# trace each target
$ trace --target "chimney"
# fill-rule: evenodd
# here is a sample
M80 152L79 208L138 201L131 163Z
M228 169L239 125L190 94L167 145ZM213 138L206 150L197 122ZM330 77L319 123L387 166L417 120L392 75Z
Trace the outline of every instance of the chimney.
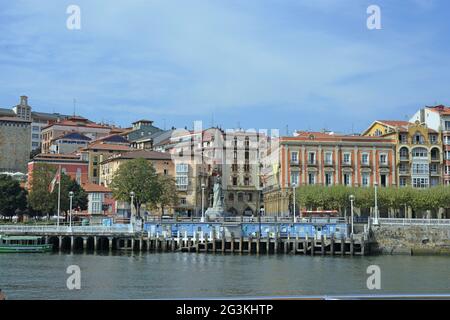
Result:
M28 97L23 95L24 96L20 96L20 105L23 106L28 106Z

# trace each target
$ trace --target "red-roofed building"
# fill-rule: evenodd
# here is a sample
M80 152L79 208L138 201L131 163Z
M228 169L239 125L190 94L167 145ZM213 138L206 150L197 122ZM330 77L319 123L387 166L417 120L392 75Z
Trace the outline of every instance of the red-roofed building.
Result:
M42 152L47 154L50 150L50 147L54 139L61 136L72 132L76 132L84 135L93 140L109 135L111 131L111 127L106 125L98 124L87 119L79 116L72 116L67 119L54 122L42 128Z
M82 185L82 186L85 191L88 195L88 208L87 213L92 216L93 215L103 215L110 216L115 215L116 211L116 202L112 195L112 191L108 188L101 185L90 183L86 183Z
M61 167L61 171L65 174L69 176L76 181L81 185L88 182L88 162L81 159L81 155L77 154L39 154L30 161L28 163L28 189L30 190L32 187L33 172L36 165L43 163L48 164L56 168Z
M263 164L262 172L265 213L269 215L283 214L285 215L292 214L293 206L293 199L292 194L293 186L314 185L321 185L325 186L338 185L369 187L377 183L381 186L397 186L396 171L396 160L395 155L396 147L395 140L390 138L335 134L328 132L314 132L302 131L297 133L292 137L282 137L278 139L278 148L273 147L268 162ZM272 139L272 145L276 146L276 139ZM298 215L301 208L295 208Z

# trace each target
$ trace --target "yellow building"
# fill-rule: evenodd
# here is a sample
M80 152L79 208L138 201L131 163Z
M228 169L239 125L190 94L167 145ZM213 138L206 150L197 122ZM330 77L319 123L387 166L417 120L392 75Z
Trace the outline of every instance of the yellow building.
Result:
M113 155L120 154L129 151L133 150L129 145L129 141L117 134L115 135L111 135L94 141L89 144L88 147L81 150L82 158L84 161L88 161L88 178L90 183L99 184L100 182L100 163Z
M397 121L379 120L373 122L369 128L361 135L366 136L376 136L390 138L396 141L396 148L397 180L399 186L412 186L418 188L425 188L442 184L443 170L443 163L442 140L440 133L417 121L414 123L406 121Z
M134 159L143 158L149 161L153 166L158 174L174 177L175 175L174 165L172 161L170 153L165 153L154 151L138 150L136 151L130 151L116 154L104 160L100 164L100 175L99 183L106 187L110 187L114 174L124 162ZM117 203L117 212L129 210L129 203ZM168 208L166 213L173 213L173 208Z

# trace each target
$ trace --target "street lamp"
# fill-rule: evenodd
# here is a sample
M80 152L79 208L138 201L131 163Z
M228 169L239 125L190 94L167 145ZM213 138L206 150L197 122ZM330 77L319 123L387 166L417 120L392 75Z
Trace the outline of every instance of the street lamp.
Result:
M374 219L374 225L378 225L378 208L377 191L378 183L379 182L375 181L374 186L375 194L375 198Z
M69 227L71 231L72 223L72 208L74 192L72 191L70 191L69 194L70 202L69 219Z
M293 192L293 209L294 223L298 222L297 221L296 216L296 193L295 191L297 186L296 183L294 183L292 184Z
M202 192L201 199L201 211L202 213L201 222L204 222L205 218L204 217L204 195L205 185L203 182L201 185Z
M130 194L131 199L130 214L130 224L132 224L133 210L134 202L135 192L131 191Z
M353 205L355 198L355 196L354 195L350 195L349 197L351 204L351 235L353 235L354 231L354 209Z

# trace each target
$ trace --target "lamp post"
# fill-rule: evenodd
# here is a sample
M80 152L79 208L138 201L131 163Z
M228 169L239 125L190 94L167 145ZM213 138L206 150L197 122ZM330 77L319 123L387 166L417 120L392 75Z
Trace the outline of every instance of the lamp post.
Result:
M296 183L294 183L292 184L293 192L293 209L294 223L298 222L297 221L296 214L296 187L297 187Z
M72 228L71 230L72 227L72 208L74 192L72 191L70 191L69 194L70 202L69 219L69 226L71 232Z
M351 204L351 235L353 235L354 231L354 209L353 205L355 198L355 197L353 194L349 196L349 197Z
M133 212L134 202L135 192L131 191L130 194L131 199L130 212L130 223L131 227L133 223L132 221L133 217Z
M205 218L204 217L204 195L205 185L203 182L201 185L202 192L201 201L201 210L202 214L201 218L201 222L204 222Z
M376 180L374 184L375 197L374 218L374 225L378 225L378 206L377 193L378 183Z

